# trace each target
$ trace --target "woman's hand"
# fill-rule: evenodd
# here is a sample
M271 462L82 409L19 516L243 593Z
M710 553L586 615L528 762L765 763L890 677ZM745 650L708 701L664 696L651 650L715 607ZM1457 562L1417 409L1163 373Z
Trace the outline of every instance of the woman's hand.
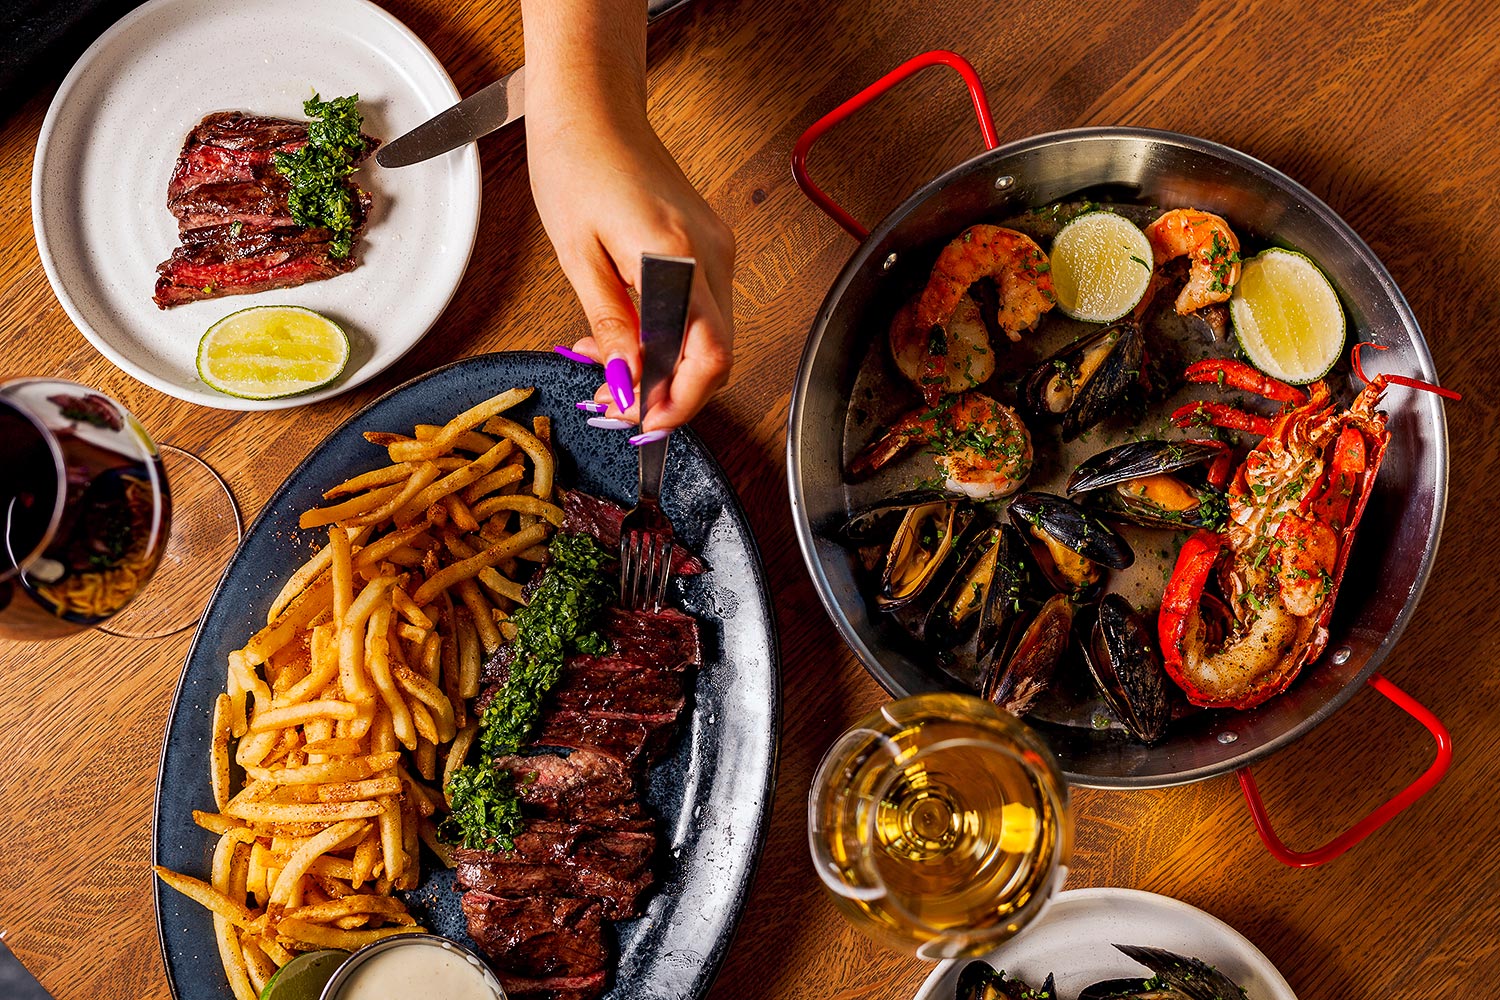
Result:
M664 399L654 401L643 430L671 429L687 422L728 379L732 356L733 235L687 180L646 119L644 93L644 5L635 0L530 0L525 4L528 87L526 119L529 173L538 211L564 271L579 297L592 333L572 348L598 361L628 368L629 393L613 394L602 385L595 400L607 406L607 417L636 420L641 359L638 314L629 292L639 287L642 252L693 257L697 262L683 353Z

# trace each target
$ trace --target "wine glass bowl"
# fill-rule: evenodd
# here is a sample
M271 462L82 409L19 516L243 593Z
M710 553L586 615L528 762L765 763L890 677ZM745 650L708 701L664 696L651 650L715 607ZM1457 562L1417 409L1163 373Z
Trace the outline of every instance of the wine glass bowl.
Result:
M120 404L85 386L59 379L27 378L0 383L0 518L0 638L25 641L59 638L94 627L124 608L150 581L166 545L171 503L158 448L140 424Z
M809 843L815 867L836 905L858 928L884 944L932 960L983 954L1036 919L1065 873L1072 843L1066 786L1053 757L1035 733L991 703L967 695L943 692L911 696L878 709L842 736L824 758L815 775L809 800Z

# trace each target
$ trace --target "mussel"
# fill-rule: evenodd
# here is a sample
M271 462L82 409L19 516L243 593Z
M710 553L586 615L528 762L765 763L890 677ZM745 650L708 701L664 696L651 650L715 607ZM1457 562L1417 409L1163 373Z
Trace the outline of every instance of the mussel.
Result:
M1106 703L1132 736L1148 745L1157 742L1165 736L1171 714L1168 698L1168 679L1147 624L1126 599L1117 594L1108 594L1100 602L1088 634L1083 638L1084 658Z
M1162 948L1115 944L1116 949L1150 969L1153 974L1150 980L1138 981L1132 993L1129 980L1112 980L1086 988L1078 1000L1241 1000L1247 995L1243 989L1216 969L1199 959L1180 955Z
M950 673L971 687L980 687L982 675L1015 630L1026 594L1031 588L1030 554L1024 541L1012 525L990 522L981 517L971 532L960 541L959 552L946 585L916 637L933 645Z
M1069 441L1115 412L1128 395L1132 387L1141 384L1144 361L1143 338L1140 329L1132 323L1123 322L1087 334L1075 340L1034 368L1022 383L1021 397L1025 407L1037 416L1060 420L1063 439Z
M900 519L884 551L879 589L876 596L877 607L891 612L906 607L927 593L956 548L960 537L975 517L976 508L965 500L934 491L920 491L897 496L855 513L844 525L844 536L854 542L866 541L880 524L898 515Z
M1076 604L1065 594L1055 594L1045 602L1017 637L1006 656L997 658L990 664L981 691L983 697L1018 717L1029 711L1036 699L1049 686L1058 664L1069 646Z
M1062 497L1042 492L1029 492L1016 496L1009 508L1010 517L1026 539L1042 574L1057 591L1080 600L1089 600L1102 588L1104 573L1102 567L1125 569L1134 562L1134 554L1126 540L1083 507Z
M1090 507L1118 519L1146 526L1174 529L1199 528L1222 531L1227 519L1227 500L1222 484L1227 475L1230 452L1226 445L1216 441L1181 441L1147 440L1125 444L1103 451L1080 464L1069 477L1066 488L1068 498L1079 498Z
M955 1000L1056 1000L1054 976L1049 974L1041 989L1034 989L1021 979L1007 977L1003 971L997 971L984 961L973 961L963 968L958 980Z

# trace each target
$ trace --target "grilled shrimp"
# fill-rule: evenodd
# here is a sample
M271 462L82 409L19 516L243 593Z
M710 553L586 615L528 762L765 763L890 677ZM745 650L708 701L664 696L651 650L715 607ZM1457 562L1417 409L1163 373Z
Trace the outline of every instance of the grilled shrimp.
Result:
M935 407L915 409L895 423L883 436L866 447L851 463L848 471L853 479L867 478L913 446L926 445L934 452L948 489L981 500L1002 498L1016 492L1030 474L1033 454L1029 432L1014 410L981 393L972 391L947 397Z
M1239 242L1226 221L1217 215L1194 209L1175 209L1166 212L1146 228L1145 232L1151 243L1157 272L1169 261L1181 256L1190 255L1189 278L1175 302L1175 310L1180 316L1192 313L1203 307L1228 300L1240 274Z
M931 390L934 395L958 393L976 387L990 378L995 368L995 355L977 304L967 292L961 296L955 309L943 328L920 328L914 321L919 302L913 299L894 315L889 332L891 354L901 374L910 380L926 397Z

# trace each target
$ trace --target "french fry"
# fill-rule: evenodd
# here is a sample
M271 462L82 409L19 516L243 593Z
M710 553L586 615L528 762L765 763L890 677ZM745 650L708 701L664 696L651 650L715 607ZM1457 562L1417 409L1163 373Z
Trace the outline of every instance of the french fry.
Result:
M277 971L277 965L260 947L260 937L242 937L241 945L250 984L255 996L259 996L269 980Z
M362 837L370 827L369 823L360 819L350 819L331 826L305 843L295 851L279 874L269 896L271 904L279 903L291 909L296 886L314 859Z
M550 448L533 433L514 421L498 415L489 419L483 426L487 432L500 435L513 441L524 451L534 464L532 491L538 499L549 500L552 494L555 467Z
M378 821L386 876L395 880L404 870L406 862L404 849L402 845L401 816L399 798L395 796L387 796L378 800Z
M472 557L447 566L428 578L412 595L414 601L419 604L428 603L440 592L462 581L469 580L483 567L492 565L502 559L507 558L543 540L548 530L543 526L537 525L517 533L504 541L490 547Z
M311 668L307 675L276 697L275 706L282 707L307 701L323 691L339 672L339 655L336 626L330 623L316 626L312 629L311 658Z
M401 487L399 491L373 510L368 511L353 519L352 523L365 525L378 523L389 519L398 512L404 510L414 497L421 495L431 483L441 475L441 470L437 464L432 462L423 462L418 464L416 469L411 476Z
M324 546L292 574L272 602L267 615L268 623L273 622L291 601L330 566L333 554L328 546ZM369 532L369 528L349 528L344 532L352 545L361 544Z
M372 488L400 482L406 480L414 470L414 464L398 463L372 470L349 479L323 492L323 498L328 499L365 491Z
M350 702L337 700L316 700L273 709L258 714L252 719L250 727L252 732L263 732L282 729L303 723L313 718L352 719L359 713L357 707Z
M415 918L411 917L402 903L393 897L369 894L354 894L312 905L306 905L294 911L288 911L285 916L314 923L327 924L338 918L358 914L377 915L394 924L410 926L417 924Z
M459 436L454 442L452 447L457 450L462 450L477 453L483 453L496 444L495 439L476 431L469 431ZM443 429L443 425L425 424L417 424L414 428L415 440L431 442Z
M413 755L418 772L425 780L434 780L436 773L436 743L425 739L419 739Z
M373 489L341 502L327 507L311 509L302 513L299 518L299 527L304 530L349 520L377 508L400 493L403 486L399 483Z
M419 700L413 699L408 706L418 738L418 745L424 740L431 742L436 742L438 737L438 730L433 716L425 704Z
M336 525L330 528L330 542L326 549L330 554L330 573L333 586L333 596L332 605L335 622L341 622L347 615L353 600L353 581L352 550L347 531Z
M469 486L494 470L500 460L510 453L512 449L510 442L504 442L489 449L471 462L425 487L418 493L408 496L401 506L393 512L392 518L398 526L405 526L415 520L422 512L440 501Z
M366 945L390 936L422 931L423 927L402 925L391 927L348 931L316 924L293 917L283 917L276 927L279 939L310 946L307 950L322 948L354 951Z
M478 723L477 718L458 731L449 749L442 773L442 785L445 801L452 806L446 789L454 771L463 764L477 735Z
M173 872L161 866L153 866L155 872L168 886L237 926L248 926L253 918L249 910L241 903L234 902L227 894L200 880Z
M393 608L404 620L418 628L430 631L435 628L435 623L410 597L402 586L397 586L392 588L391 595Z
M396 880L397 888L409 890L417 888L419 877L418 861L420 850L420 845L415 807L411 796L402 796L399 800L400 806L402 841L403 852L407 862L406 868Z
M447 510L449 521L456 527L466 532L477 531L480 526L479 522L466 504L457 496L451 494L442 498L442 504Z
M393 576L380 576L368 583L351 606L348 613L339 624L339 674L345 694L353 700L365 700L374 694L369 682L364 662L363 638L367 620L377 605L383 601L387 592L397 581Z
M345 781L362 780L379 774L397 766L400 760L399 752L373 753L361 757L337 759L293 769L278 769L248 768L246 774L252 779L270 784L289 785L314 785Z
M317 797L319 801L351 801L375 798L384 795L399 794L401 790L401 782L395 774L385 776L318 786Z
M410 749L415 748L415 732L411 715L398 690L392 675L389 638L390 606L383 605L371 615L369 634L367 638L367 666L375 688L389 713L393 730L398 741Z
M310 754L321 754L331 756L343 756L359 754L363 748L360 740L345 738L325 738L323 739L310 739L303 749Z
M476 621L472 615L461 615L457 623L458 657L458 693L461 698L477 697L482 663L480 640Z
M466 504L472 505L482 498L502 488L519 482L524 478L525 470L523 464L515 463L500 467L480 478L464 489L461 495Z
M451 742L456 730L452 705L442 691L427 678L404 666L396 665L392 672L397 685L409 694L429 707L437 724L438 737L434 742Z
M431 526L424 521L402 530L394 531L362 548L354 560L354 565L357 570L364 570L377 565L393 551L407 545L423 547L417 544Z
M372 878L375 864L378 858L381 846L381 838L377 830L373 830L357 845L351 864L352 869L350 878L351 886L357 889Z
M462 434L479 426L499 414L523 402L533 394L534 390L528 388L508 390L486 400L453 418L429 441L406 441L393 443L388 449L392 461L417 461L435 458L447 453Z
M556 527L561 527L565 516L562 508L534 497L519 495L500 495L489 497L475 504L471 511L476 519L485 520L501 511L516 511L543 517Z
M254 801L236 805L232 803L227 810L229 814L245 820L275 823L323 823L348 819L370 818L380 813L380 803L366 801L299 803L279 803Z
M281 616L254 635L241 651L248 665L253 666L263 663L274 653L291 641L319 614L331 608L333 594L331 578L322 577L302 591L287 607Z
M204 829L214 833L222 834L231 829L245 826L242 820L219 813L212 813L196 809L191 812L194 823Z
M211 722L212 732L210 744L210 767L211 791L217 807L221 812L230 798L230 757L229 744L231 736L231 700L228 694L220 694L215 701Z
M272 937L262 936L259 940L259 946L279 967L284 966L296 957Z

